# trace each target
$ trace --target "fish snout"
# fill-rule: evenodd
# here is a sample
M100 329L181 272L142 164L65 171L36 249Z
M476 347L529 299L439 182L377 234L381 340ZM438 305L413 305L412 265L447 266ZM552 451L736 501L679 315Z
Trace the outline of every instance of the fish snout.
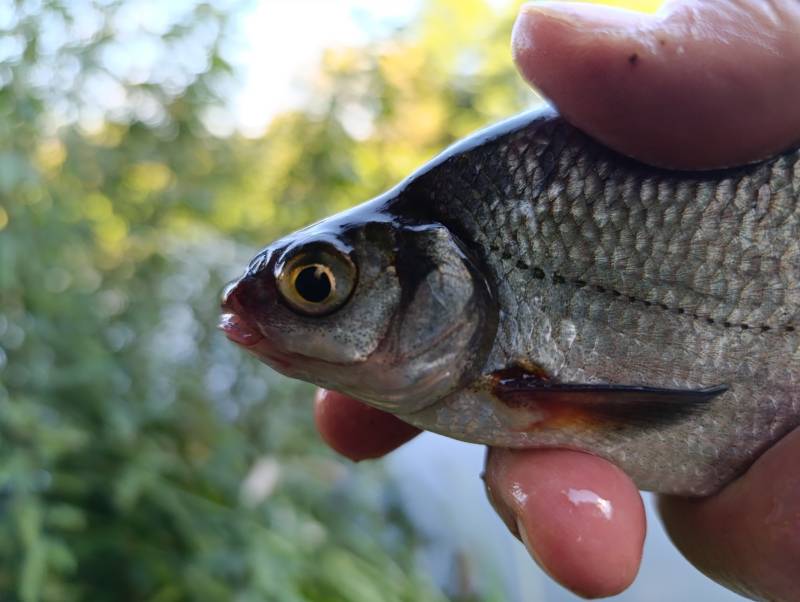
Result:
M262 341L264 337L255 324L246 319L249 314L241 300L247 298L251 288L253 287L252 276L246 275L241 278L231 282L223 288L221 303L222 312L219 323L219 327L231 341L246 347L250 347Z

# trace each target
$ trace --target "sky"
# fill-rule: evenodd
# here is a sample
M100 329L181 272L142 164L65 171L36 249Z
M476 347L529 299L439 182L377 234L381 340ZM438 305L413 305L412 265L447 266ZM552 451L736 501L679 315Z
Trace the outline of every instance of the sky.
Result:
M340 45L356 45L364 43L373 37L408 22L420 7L420 0L401 0L393 2L376 2L372 0L263 0L255 3L241 14L239 28L244 38L237 60L242 66L242 84L233 103L233 110L238 128L248 135L258 136L277 113L303 103L302 83L313 71L325 48Z

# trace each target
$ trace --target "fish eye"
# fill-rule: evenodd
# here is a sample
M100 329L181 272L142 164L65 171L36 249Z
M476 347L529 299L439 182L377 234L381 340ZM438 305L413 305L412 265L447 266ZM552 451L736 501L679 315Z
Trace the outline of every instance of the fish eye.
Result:
M348 256L334 248L324 247L298 253L276 266L276 279L279 291L283 299L292 310L305 315L318 316L326 315L338 309L347 301L355 286L356 272L355 266Z
M321 303L327 299L335 289L335 280L329 268L320 264L313 264L301 268L296 274L294 281L294 287L296 292L306 301L310 303Z

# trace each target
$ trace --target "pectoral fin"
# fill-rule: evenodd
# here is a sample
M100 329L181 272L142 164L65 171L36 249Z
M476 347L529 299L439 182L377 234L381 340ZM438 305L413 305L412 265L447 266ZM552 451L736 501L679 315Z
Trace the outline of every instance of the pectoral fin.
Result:
M559 383L525 375L512 378L499 378L492 389L498 400L513 409L535 409L544 413L551 419L556 418L589 421L595 420L642 426L655 426L680 420L702 411L710 401L728 389L726 385L694 389L672 389L632 385Z

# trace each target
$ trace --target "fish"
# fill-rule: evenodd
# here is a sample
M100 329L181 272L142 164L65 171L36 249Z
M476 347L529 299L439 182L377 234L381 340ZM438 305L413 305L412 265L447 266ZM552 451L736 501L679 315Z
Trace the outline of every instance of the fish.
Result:
M675 171L649 166L613 151L571 125L547 105L503 121L459 141L390 190L362 204L279 239L260 251L223 293L221 327L229 338L282 374L345 393L420 428L469 442L509 448L568 448L604 457L623 469L640 489L683 496L709 496L744 472L763 451L800 423L800 150L794 148L760 163L712 171Z

